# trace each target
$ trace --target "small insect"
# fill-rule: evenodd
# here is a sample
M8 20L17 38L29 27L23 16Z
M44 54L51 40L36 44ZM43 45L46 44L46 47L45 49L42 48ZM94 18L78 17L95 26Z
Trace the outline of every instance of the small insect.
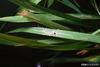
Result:
M76 55L85 55L87 52L88 54L88 50L82 50L78 52L77 51Z
M43 31L44 35L52 36L56 36L57 33L54 31L49 30L45 29L43 29L42 33Z
M76 55L84 55L88 53L90 51L86 50L82 50L78 52L77 51ZM100 48L100 45L94 45L96 46L92 46L95 48Z
M28 11L26 10L22 10L22 11L18 13L18 15L23 16L27 16L28 15Z
M96 45L93 47L97 48L100 48L100 45Z

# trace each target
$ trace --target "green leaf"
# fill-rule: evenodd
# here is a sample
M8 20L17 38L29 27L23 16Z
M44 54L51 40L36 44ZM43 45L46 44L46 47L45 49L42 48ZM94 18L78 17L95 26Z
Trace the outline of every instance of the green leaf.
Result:
M98 20L99 19L100 21L100 16L87 14L69 14L69 15L79 18L83 20Z
M58 40L60 41L56 40L49 40L51 39L43 40L36 40L23 38L10 35L0 33L0 44L2 44L14 46L25 46L33 48L38 48L47 49L60 51L73 50L77 50L85 48L91 45L92 44L81 42L77 42L72 44L68 44L64 45L65 44L57 45L51 45L57 43L62 43L63 41ZM46 41L47 41L47 42L46 43ZM57 42L54 42L55 41Z
M51 38L53 39L49 38L51 39L47 39L37 40L37 42L38 42L46 44L57 44L67 42L65 40L55 39ZM69 42L70 42L70 41L69 40Z
M90 0L90 2L96 10L98 14L99 15L100 15L100 11L98 6L97 5L96 0Z
M50 28L60 29L71 30L71 28L64 26L53 21L48 18L44 15L41 14L39 15L31 13L29 13L29 18L32 19L36 20L37 22L38 23L46 26Z
M19 23L32 22L32 20L22 16L11 16L7 17L4 17L0 18L0 22L1 21L13 22L14 24L14 22Z
M49 8L54 2L54 0L48 0L48 3L47 4Z
M100 17L98 16L89 15L83 14L69 14L71 13L67 14L81 19L81 22L72 21L68 19L63 18L58 16L46 13L42 13L40 14L34 14L34 18L35 16L39 16L40 18L40 16L53 21L58 21L55 23L63 23L67 24L65 23L71 24L78 25L86 27L87 25L84 24L85 19L86 20L92 20L93 21L100 20ZM91 21L89 21L89 22L90 22Z
M41 0L30 0L30 2L37 4L41 2Z
M86 61L91 62L100 62L100 55L94 55L96 56L91 56L83 59Z
M34 47L34 48L37 47L49 46L53 46L54 45L43 44L45 43L38 42L35 40L28 39L14 36L1 33L0 34L0 44L2 44L14 46L21 46Z
M85 41L97 43L100 43L100 36L96 35L89 34L85 33L76 32L63 30L56 29L52 29L37 27L32 27L28 28L22 28L11 31L10 32L10 33L19 32L25 32L30 33L43 35L55 37L66 39L76 40Z
M96 30L96 31L91 34L93 35L100 35L100 29Z
M76 0L73 0L73 2L74 2L76 6L80 8L80 6Z
M42 11L43 12L52 14L63 18L71 20L71 21L80 22L80 19L66 14L56 11L48 9L49 8L44 8L38 5L32 4L28 1L26 0L22 1L24 0L19 1L21 0L8 0L20 6L21 7L22 7L35 11L33 10L38 11Z

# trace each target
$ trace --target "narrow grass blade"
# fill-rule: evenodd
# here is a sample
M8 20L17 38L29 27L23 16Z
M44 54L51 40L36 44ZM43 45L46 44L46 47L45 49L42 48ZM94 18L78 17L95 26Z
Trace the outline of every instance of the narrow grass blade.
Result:
M51 20L50 20L47 18L46 18L45 14L44 16L40 14L41 15L32 14L34 13L29 13L29 16L28 17L32 19L34 19L38 22L36 23L39 23L46 26L50 28L60 29L71 30L71 28L66 27Z
M76 0L73 0L73 2L74 2L76 6L80 8L80 6Z
M51 39L47 39L37 40L37 42L38 42L46 44L51 44L49 45L54 44L60 44L58 43L62 44L60 43L66 43L66 41L64 40L55 39L51 38L53 39L49 38ZM70 42L70 41L69 40L69 42Z
M54 2L54 0L48 0L48 3L47 4L49 8Z
M97 5L96 0L90 0L91 3L96 10L99 15L100 15L100 11L98 6Z
M41 2L41 0L30 0L30 2L34 3L32 4L37 4Z
M57 42L53 42L54 40L50 40L52 41L48 40L37 40L27 39L23 38L10 35L0 33L0 44L2 44L14 46L25 46L33 48L38 48L47 49L61 51L74 50L84 49L85 48L89 46L90 45L92 44L81 42L77 42L72 44L68 44L64 45L65 44L57 45L51 45L53 44L62 42L64 41L61 41L55 40ZM49 42L44 42L47 41Z
M10 16L8 17L4 17L0 18L0 21L4 21L11 22L16 23L14 22L19 23L23 23L28 22L32 22L32 20L28 18L21 16Z
M97 30L92 33L92 35L100 35L100 29Z
M54 46L52 45L45 44L43 43L35 41L37 40L32 40L19 37L14 36L1 33L0 34L0 44L10 45L15 46L22 46L33 47L37 47L50 46Z
M33 10L41 11L55 15L63 18L75 21L80 22L80 19L66 14L66 15L63 13L53 10L47 9L49 8L44 8L38 5L32 4L28 1L24 0L25 1L21 0L22 1L18 0L8 0L22 7L27 8Z
M66 39L76 40L85 41L97 43L100 43L100 36L96 35L88 34L89 33L84 33L69 31L64 30L52 29L45 28L37 27L32 27L28 28L22 28L11 31L9 33L21 32L25 32L30 33L43 35L56 37Z

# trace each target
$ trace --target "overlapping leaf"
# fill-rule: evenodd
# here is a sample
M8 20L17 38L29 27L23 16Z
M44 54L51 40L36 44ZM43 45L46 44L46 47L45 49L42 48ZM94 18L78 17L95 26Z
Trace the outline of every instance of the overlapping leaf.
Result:
M50 39L44 40L35 40L23 38L9 35L0 33L0 44L3 44L15 46L25 46L34 48L38 48L47 49L60 51L73 50L78 50L83 49L91 45L90 43L78 42L71 44L63 44L64 41L65 43L65 41L51 39L50 41ZM55 45L53 44L58 44L56 43L62 43L61 45Z
M54 2L54 0L48 0L48 4L47 2L48 6L49 8Z
M13 0L15 1L11 0L9 1L11 1L22 7L27 8L32 10L43 11L47 13L49 13L60 17L74 21L80 22L79 21L81 20L78 18L74 17L67 14L64 14L58 11L47 9L49 8L44 8L40 6L33 4L32 6L31 3L28 1L24 1L23 3L23 0L19 1L20 0Z
M35 46L33 47L37 46L37 47L49 45L47 46L53 46L51 45L46 44L39 42L35 41L37 40L32 40L19 37L9 35L0 33L0 44L4 44L16 46L25 46L30 47Z
M28 28L23 28L17 29L13 31L10 32L26 32L30 33L43 35L57 37L67 39L77 40L84 41L92 42L96 43L100 43L100 36L96 35L95 35L84 33L75 32L62 30L53 29L43 28L35 27L32 27Z
M8 17L4 17L0 18L0 21L4 21L11 22L16 23L14 22L19 23L23 23L28 22L32 22L32 20L28 18L21 16L10 16Z
M42 1L40 0L30 0L30 2L37 4Z

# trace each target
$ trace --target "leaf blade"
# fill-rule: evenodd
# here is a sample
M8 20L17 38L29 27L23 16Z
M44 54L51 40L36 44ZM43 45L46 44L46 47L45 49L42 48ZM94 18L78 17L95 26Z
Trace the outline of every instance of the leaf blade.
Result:
M21 28L16 30L10 31L10 33L19 32L24 32L36 34L48 36L56 37L66 39L76 40L85 41L97 43L100 43L100 36L96 35L89 34L85 33L75 32L63 30L53 29L44 28L40 27L32 27L28 28Z

